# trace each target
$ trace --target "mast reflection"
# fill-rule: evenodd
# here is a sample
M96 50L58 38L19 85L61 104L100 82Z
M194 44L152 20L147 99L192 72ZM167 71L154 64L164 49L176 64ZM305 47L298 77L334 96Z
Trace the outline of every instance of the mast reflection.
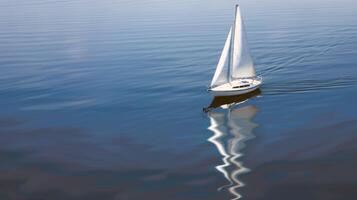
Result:
M244 166L239 160L243 155L242 150L244 149L246 141L255 137L252 133L253 129L257 127L257 125L251 121L258 111L256 107L251 105L239 108L232 108L232 103L224 104L219 106L228 109L221 112L215 112L209 111L208 116L210 119L210 125L207 129L213 132L213 135L207 140L214 144L218 150L219 153L222 157L222 164L217 166L216 169L223 174L223 175L228 182L228 184L218 188L219 191L227 189L234 197L233 199L239 199L242 197L238 192L238 188L243 187L244 183L239 180L239 175L249 172L249 169Z

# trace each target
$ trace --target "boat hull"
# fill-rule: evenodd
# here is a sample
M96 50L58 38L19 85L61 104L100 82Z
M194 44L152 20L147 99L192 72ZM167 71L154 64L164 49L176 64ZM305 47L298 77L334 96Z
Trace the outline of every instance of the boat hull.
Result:
M259 86L254 86L256 87L249 88L242 90L235 90L219 91L212 91L212 90L210 91L212 95L217 97L218 96L232 96L244 94L251 92L259 88Z
M217 97L218 96L231 96L245 94L253 91L257 89L261 86L262 82L262 78L260 77L259 77L255 79L244 79L236 81L230 84L227 84L213 88L209 90L212 95ZM248 81L249 82L249 86L246 85L244 81ZM243 87L241 86L245 86L247 87Z

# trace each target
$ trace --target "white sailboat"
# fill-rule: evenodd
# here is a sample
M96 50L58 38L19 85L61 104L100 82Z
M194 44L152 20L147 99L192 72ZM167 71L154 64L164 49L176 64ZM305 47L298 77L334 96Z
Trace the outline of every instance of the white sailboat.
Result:
M248 47L245 35L244 26L239 6L236 4L235 13L235 17L234 22L230 30L223 49L214 75L208 90L215 96L226 96L237 95L247 93L256 90L262 83L262 77L256 75L252 58L251 58Z

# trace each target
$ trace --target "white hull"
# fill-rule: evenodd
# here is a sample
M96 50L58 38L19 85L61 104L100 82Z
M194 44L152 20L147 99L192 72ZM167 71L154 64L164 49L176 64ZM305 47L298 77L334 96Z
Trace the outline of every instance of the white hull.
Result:
M256 77L258 78L240 79L236 80L230 83L228 83L209 89L209 90L213 96L231 96L249 93L259 88L262 83L262 78L260 77Z
M242 90L237 90L221 91L211 91L211 94L214 96L232 96L244 94L251 92L259 88L259 86L255 86L255 87L248 88L243 90L241 89Z

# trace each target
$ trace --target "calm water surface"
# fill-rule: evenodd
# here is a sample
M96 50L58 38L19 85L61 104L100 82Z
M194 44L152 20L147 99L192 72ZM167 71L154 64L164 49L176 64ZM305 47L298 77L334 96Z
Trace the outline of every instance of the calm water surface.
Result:
M354 199L357 194L357 114L357 2L350 0L305 0L297 1L268 0L263 2L242 0L240 3L247 30L248 40L258 73L264 76L265 81L261 90L247 96L213 100L204 90L210 81L233 16L233 2L213 0L187 0L179 1L147 0L141 1L115 0L1 0L0 5L0 115L0 200L105 200L168 199L172 200L275 199ZM203 107L210 108L208 113L201 112Z

